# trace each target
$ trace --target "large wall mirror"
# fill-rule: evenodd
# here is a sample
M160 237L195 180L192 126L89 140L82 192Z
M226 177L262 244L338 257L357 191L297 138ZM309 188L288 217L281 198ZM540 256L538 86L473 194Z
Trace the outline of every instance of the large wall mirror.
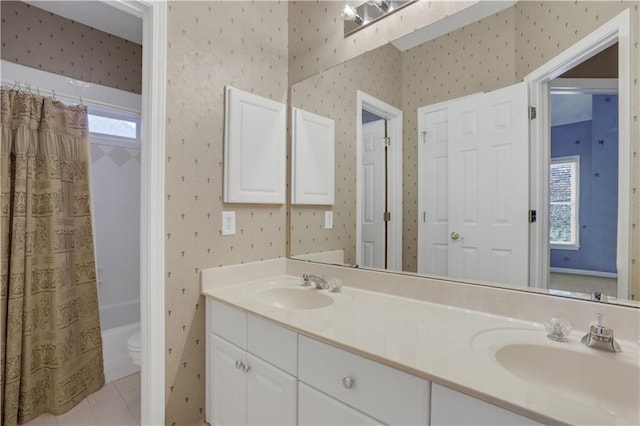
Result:
M580 15L566 2L522 2L425 42L414 34L368 52L291 86L291 106L335 120L335 200L332 206L292 205L290 248L294 258L450 278L461 281L507 286L571 297L591 297L595 290L607 295L609 301L638 307L638 283L630 282L632 247L629 235L637 212L632 208L631 155L638 150L638 124L631 121L631 106L638 103L637 85L631 88L632 79L638 76L637 54L625 28L638 18L623 4L588 3ZM325 212L332 211L333 223L326 227ZM623 30L606 33L607 24Z

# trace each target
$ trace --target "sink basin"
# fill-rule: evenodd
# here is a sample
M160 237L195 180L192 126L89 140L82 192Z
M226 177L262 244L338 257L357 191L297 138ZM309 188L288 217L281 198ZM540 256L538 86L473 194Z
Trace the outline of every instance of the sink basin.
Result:
M256 294L256 300L264 304L280 308L291 309L316 309L328 306L332 304L334 300L326 294L314 289L304 288L270 288L261 291Z
M615 354L602 353L596 350L589 349L593 354L543 345L529 344L514 344L501 347L495 352L495 359L506 370L534 385L550 387L564 395L581 399L586 397L600 401L602 407L615 411L614 407L628 407L637 409L640 398L640 370L638 366L617 359Z
M511 374L525 381L528 388L540 390L554 399L566 398L595 407L600 407L603 413L620 416L636 424L640 421L639 405L640 397L640 363L638 351L634 348L628 348L619 353L612 353L585 347L575 337L565 344L548 340L544 331L517 329L496 329L476 335L473 342L474 351L494 362L494 367Z

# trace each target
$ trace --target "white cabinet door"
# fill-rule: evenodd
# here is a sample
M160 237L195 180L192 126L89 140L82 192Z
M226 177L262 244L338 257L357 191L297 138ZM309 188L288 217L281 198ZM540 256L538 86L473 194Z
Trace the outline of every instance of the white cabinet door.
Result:
M227 86L225 92L224 177L224 203L256 203L281 204L285 202L286 170L286 105L254 94Z
M370 425L377 425L382 424L377 421L330 397L300 382L299 387L298 414L298 423L300 426L311 425L333 425L337 426Z
M334 120L293 107L292 154L292 176L291 183L292 195L291 204L334 205L335 135L335 125Z
M366 267L385 268L385 256L386 250L384 213L385 209L385 149L384 145L385 125L384 119L362 125L362 193L362 224L361 265Z
M493 426L504 425L516 426L519 425L542 425L533 420L507 410L445 387L433 383L431 391L431 426L448 425L489 425Z
M451 102L448 107L449 133L449 209L449 276L458 279L466 279L525 286L528 282L528 266L529 226L528 222L529 190L529 153L527 107L527 88L524 82L491 92Z
M246 425L246 373L236 363L246 363L246 352L234 345L215 335L210 334L209 351L211 371L206 374L211 375L210 386L210 394L206 397L211 399L208 405L213 412L206 414L213 425Z
M249 353L247 357L247 364L250 368L247 374L247 425L291 425L296 424L297 379L254 356Z

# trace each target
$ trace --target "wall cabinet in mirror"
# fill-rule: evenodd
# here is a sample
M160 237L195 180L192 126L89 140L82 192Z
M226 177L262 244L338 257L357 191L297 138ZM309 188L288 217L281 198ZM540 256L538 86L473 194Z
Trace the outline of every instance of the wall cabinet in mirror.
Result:
M334 120L297 108L293 108L292 173L292 204L323 205L330 205L334 204L335 132L335 125Z

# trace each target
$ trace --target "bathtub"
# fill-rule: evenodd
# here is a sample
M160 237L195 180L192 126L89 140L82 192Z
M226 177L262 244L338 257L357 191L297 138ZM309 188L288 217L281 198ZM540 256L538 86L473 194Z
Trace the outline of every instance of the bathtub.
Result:
M115 305L101 306L100 311L102 334L104 367L105 379L107 383L134 373L140 370L140 367L132 364L129 357L127 345L127 339L133 334L140 330L140 306L139 299L135 301L129 301Z

